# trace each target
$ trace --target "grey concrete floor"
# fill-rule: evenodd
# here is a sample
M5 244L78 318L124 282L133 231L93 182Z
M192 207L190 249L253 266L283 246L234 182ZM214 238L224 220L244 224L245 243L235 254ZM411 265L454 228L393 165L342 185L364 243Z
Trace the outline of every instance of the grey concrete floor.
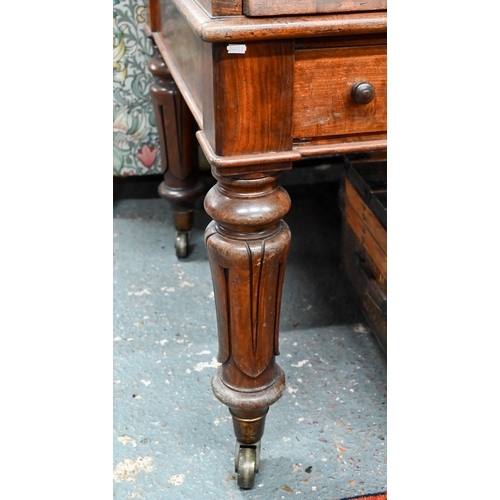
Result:
M178 261L173 246L175 233L168 204L160 199L121 199L114 203L114 498L179 499L285 499L300 496L312 499L338 499L386 490L386 360L376 341L363 323L364 319L344 278L339 263L340 214L336 206L336 183L284 184L292 198L292 208L285 219L292 229L292 240L284 286L280 333L281 355L277 358L287 377L287 389L283 397L271 407L262 444L261 465L253 490L240 490L235 482L233 429L228 411L212 394L210 382L216 366L217 340L213 290L202 233L209 221L200 199L197 206L191 253L187 259Z

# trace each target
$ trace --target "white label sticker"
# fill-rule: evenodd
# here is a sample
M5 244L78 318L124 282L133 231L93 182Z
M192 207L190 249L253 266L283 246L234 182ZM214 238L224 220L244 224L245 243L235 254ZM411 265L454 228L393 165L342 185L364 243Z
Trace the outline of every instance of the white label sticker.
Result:
M242 44L229 44L227 47L228 53L233 54L244 54L246 51L246 45Z

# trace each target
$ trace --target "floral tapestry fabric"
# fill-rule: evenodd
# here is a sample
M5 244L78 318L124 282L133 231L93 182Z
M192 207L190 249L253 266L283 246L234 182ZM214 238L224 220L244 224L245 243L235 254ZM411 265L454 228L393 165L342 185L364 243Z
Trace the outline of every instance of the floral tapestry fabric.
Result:
M113 96L113 175L120 176L155 174L161 173L160 161L159 142L154 113L149 93L152 76L148 70L147 65L152 55L152 47L144 32L147 10L143 0L113 0Z

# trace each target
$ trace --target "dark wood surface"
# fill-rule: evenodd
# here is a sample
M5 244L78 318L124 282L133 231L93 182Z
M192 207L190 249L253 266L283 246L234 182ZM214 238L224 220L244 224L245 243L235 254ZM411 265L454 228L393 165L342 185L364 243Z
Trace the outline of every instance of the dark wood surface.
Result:
M196 200L203 192L203 188L198 179L198 160L195 142L196 123L186 103L180 93L167 66L159 53L157 46L154 44L154 55L148 66L154 77L154 81L150 88L159 136L162 167L164 179L158 188L158 194L169 202L173 213L176 230L185 234L186 244L193 225L193 211Z
M369 45L365 46L330 48L318 48L298 50L295 54L294 89L293 134L294 138L345 135L356 133L383 132L387 129L386 106L387 87L386 74L386 45ZM369 82L375 88L375 97L369 104L358 104L351 94L352 87L358 82Z
M308 16L292 16L257 18L236 15L217 17L212 17L194 0L162 0L162 11L166 5L173 5L186 20L195 34L203 40L211 43L220 42L230 43L243 41L260 40L274 40L286 38L296 38L330 36L353 35L358 36L369 35L377 33L383 35L387 33L387 15L385 11L331 14ZM163 17L162 24L167 21Z
M214 93L213 97L214 123L213 137L206 131L208 139L217 155L226 156L254 153L278 152L291 150L292 123L290 119L293 107L293 70L294 50L293 41L284 41L280 40L271 44L263 42L254 42L246 43L246 54L229 54L226 44L213 44L213 79Z
M290 197L278 183L281 173L292 168L292 163L307 155L355 152L386 149L386 11L352 12L360 6L353 0L342 4L348 12L337 13L339 2L318 2L246 0L242 3L223 0L154 0L156 7L149 12L162 18L151 19L151 26L161 26L152 36L178 90L167 126L185 127L187 122L179 117L178 109L190 110L200 130L196 134L217 182L205 197L205 210L213 219L206 231L206 241L214 285L220 348L218 358L221 364L213 377L213 390L218 399L230 408L237 440L246 445L256 445L263 435L265 418L270 406L281 397L285 387L284 373L274 359L279 353L279 317L286 260L291 239L290 230L282 220L290 207ZM379 271L380 281L386 280L386 243L378 226L371 232L375 220L357 212L362 205L348 187L345 205L347 225L369 258L361 261L360 270L373 263ZM361 96L352 93L353 86L363 82L368 92L374 91L374 99L363 105ZM369 288L375 307L384 307L383 291ZM254 13L274 10L270 17L245 17L241 9L252 8ZM378 0L367 0L366 10L386 6ZM317 15L304 15L312 7ZM369 283L378 280L371 275L366 277Z
M362 309L366 321L375 337L378 341L384 353L387 353L387 293L381 286L379 282L374 275L372 265L369 254L364 253L354 232L346 221L343 221L342 230L342 261L343 269L347 276L357 296L357 300Z
M377 240L376 235L386 242L386 238L379 234L372 232L374 228L379 229L380 225L373 224L371 227L369 224L374 218L365 214L370 211L361 208L366 206L358 196L355 202L356 209L351 202L353 200L347 196L352 196L353 189L347 179L346 184L345 217L347 222L356 236L364 250L369 254L382 275L386 280L387 274L387 254ZM382 228L381 233L386 233Z
M345 180L345 198L347 203L351 206L353 210L360 218L366 231L370 233L377 244L385 255L387 254L387 230L372 211L369 206L356 190L348 179Z
M385 151L387 148L387 132L381 133L359 134L341 135L332 137L320 138L301 138L294 142L293 149L303 157L322 155L326 155L356 153L378 151Z
M242 0L196 0L199 4L210 16L215 17L219 16L240 15L242 14Z
M245 15L250 16L275 16L305 14L312 14L342 12L353 12L362 11L385 10L387 7L387 0L282 0L278 1L274 0L243 0L243 7Z
M161 31L162 27L162 23L160 5L160 0L148 0L148 22L146 26L146 32L148 35L152 32L157 32Z
M343 212L342 229L342 260L345 271L357 295L367 321L384 351L387 352L387 227L386 223L387 199L387 160L373 158L347 161L347 171L339 197L341 208ZM377 207L376 212L371 207ZM355 179L354 185L351 179Z
M382 24L374 28L363 24L356 32L356 24L351 24L347 36L343 30L335 31L335 36L325 37L322 31L309 25L311 18L287 18L278 26L266 19L265 25L253 26L243 54L229 54L230 43L207 43L199 33L223 21L227 41L235 41L233 34L249 19L236 16L212 19L197 5L187 14L189 1L178 6L175 0L162 0L163 25L162 33L153 33L154 39L194 117L217 156L225 156L295 150L306 156L386 149L386 58L384 40L385 17L377 13ZM360 105L349 95L352 85L367 80L375 87L375 99L368 104ZM281 40L282 29L301 35L298 40ZM329 16L328 20L340 29L345 21L342 17ZM365 14L356 14L358 21L366 21ZM311 39L310 27L319 36ZM313 22L322 24L319 16L314 16ZM251 42L260 36L261 42Z
M160 50L169 67L175 76L177 81L182 78L182 86L189 90L190 95L198 111L192 113L201 117L196 121L201 121L203 110L203 101L205 77L203 71L203 57L204 43L191 29L188 23L171 2L162 1L161 8L163 23L160 36L155 38L159 44Z

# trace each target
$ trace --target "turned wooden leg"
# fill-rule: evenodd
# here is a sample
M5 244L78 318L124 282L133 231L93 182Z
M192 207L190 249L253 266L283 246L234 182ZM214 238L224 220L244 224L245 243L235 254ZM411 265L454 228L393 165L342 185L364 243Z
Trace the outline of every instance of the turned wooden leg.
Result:
M236 465L239 487L252 488L258 467L260 444L269 407L281 397L285 388L285 374L275 361L275 356L279 354L278 339L280 303L286 260L290 242L290 230L282 218L290 208L289 195L276 183L280 174L244 174L226 178L223 169L212 168L213 175L219 181L205 197L205 210L214 219L207 228L205 235L215 293L219 341L218 361L222 363L213 376L212 385L215 396L228 407L232 417L237 442Z
M154 81L150 88L150 94L152 99L159 133L162 168L164 175L164 181L160 184L158 191L161 197L169 201L174 217L174 223L177 231L175 245L177 256L181 258L186 257L188 252L189 235L193 225L193 212L196 199L203 193L203 187L198 181L198 172L197 149L195 138L196 123L154 42L154 55L149 64L149 69L154 76Z

